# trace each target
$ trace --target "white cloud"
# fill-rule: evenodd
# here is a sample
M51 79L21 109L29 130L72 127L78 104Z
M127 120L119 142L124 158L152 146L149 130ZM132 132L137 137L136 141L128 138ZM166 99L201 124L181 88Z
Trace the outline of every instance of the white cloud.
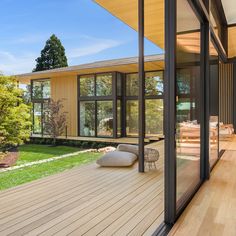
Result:
M1 44L11 45L24 44L33 44L45 42L50 36L49 34L28 34L30 35L25 35L21 37L17 37L10 39L3 39L3 37L0 41Z
M35 58L37 57L35 54L29 53L22 55L16 55L6 51L0 51L0 71L5 74L8 75L19 74L29 72L34 68L35 64Z
M7 51L0 50L0 72L9 75L31 72L35 65L35 59L39 56L38 52L20 53L14 53ZM119 41L109 39L105 39L95 38L88 36L84 35L80 37L84 40L78 43L82 46L74 48L66 48L66 54L69 62L73 61L76 59L97 54L105 50L116 47L124 43ZM23 43L32 42L38 39L37 35L36 37L29 37L18 39L18 41Z
M69 59L79 58L85 56L93 55L101 52L107 49L113 48L118 46L122 44L121 42L115 40L107 39L101 39L93 38L88 36L84 36L84 37L86 40L86 44L80 47L67 50L67 55Z

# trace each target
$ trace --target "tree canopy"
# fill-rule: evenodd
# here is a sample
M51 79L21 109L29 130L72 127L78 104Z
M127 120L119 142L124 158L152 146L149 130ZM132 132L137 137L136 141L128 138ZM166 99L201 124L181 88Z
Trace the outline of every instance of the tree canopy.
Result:
M15 79L11 77L0 75L0 150L5 149L8 147L15 146L23 143L23 142L30 137L31 123L30 106L23 103L23 90L18 88Z
M65 56L65 49L62 44L60 40L53 34L46 42L46 44L42 51L41 52L41 56L36 59L36 66L33 72L46 70L64 67L68 66L66 54Z

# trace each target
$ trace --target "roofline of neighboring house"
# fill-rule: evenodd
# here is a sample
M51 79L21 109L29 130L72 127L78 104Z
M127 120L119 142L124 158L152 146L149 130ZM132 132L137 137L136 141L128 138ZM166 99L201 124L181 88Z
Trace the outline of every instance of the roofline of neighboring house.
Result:
M78 70L95 68L106 67L124 65L133 64L138 63L138 57L132 57L128 58L124 58L108 60L100 61L89 63L73 66L71 66L60 68L42 71L36 72L27 73L15 75L17 77L22 77L36 75L41 75L49 73L68 72L78 71ZM154 54L156 55L151 55L145 56L145 62L160 61L164 61L164 54Z

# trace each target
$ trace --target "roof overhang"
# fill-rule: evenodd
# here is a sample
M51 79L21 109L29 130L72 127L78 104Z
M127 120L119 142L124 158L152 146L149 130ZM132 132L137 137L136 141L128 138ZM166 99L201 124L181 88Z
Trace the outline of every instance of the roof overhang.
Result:
M145 0L144 10L145 18L144 24L145 32L145 37L164 50L164 20L165 22L164 13L164 0ZM138 1L136 0L93 0L123 22L128 25L135 30L138 31Z
M102 61L86 64L55 69L37 72L29 73L18 75L16 75L17 80L21 83L25 83L25 84L29 83L31 79L41 79L54 77L71 76L81 75L86 74L112 72L117 71L115 72L127 73L138 72L138 57L133 57L131 58L116 59L112 60ZM145 57L145 70L148 71L160 70L164 70L164 55L153 55Z

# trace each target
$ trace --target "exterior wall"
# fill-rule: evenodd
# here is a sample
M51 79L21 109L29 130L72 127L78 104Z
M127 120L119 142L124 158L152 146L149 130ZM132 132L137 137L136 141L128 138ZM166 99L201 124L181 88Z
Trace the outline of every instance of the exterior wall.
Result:
M65 77L52 77L50 78L51 82L51 98L55 100L62 99L63 99L64 107L65 112L67 112L67 135L70 136L77 136L77 125L78 121L77 114L77 97L78 99L77 92L77 76L67 76Z
M225 124L233 124L233 75L233 64L220 64L219 71L219 112L220 122L222 122Z

